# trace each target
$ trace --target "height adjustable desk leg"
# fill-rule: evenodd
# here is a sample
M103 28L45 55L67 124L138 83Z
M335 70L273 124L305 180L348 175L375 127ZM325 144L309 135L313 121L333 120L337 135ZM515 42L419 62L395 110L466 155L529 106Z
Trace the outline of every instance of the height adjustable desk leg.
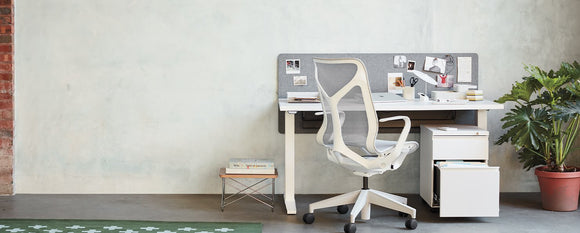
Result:
M482 110L477 110L477 126L482 129L487 130L487 111L489 110L484 109Z
M296 112L288 111L285 114L285 183L284 200L287 212L287 214L296 214L295 191L295 116Z

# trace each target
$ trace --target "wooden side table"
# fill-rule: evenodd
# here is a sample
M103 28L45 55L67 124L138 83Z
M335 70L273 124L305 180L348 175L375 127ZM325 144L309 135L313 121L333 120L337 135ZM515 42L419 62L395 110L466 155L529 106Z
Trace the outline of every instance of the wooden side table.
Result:
M227 174L225 168L220 168L219 176L222 180L222 192L220 208L223 213L225 206L233 203L246 197L250 197L255 200L271 208L272 212L274 211L275 187L275 179L279 176L276 168L274 174ZM227 179L240 186L235 186L231 184L227 184L237 190L238 192L225 197L225 188L227 183ZM261 179L253 184L248 185L236 179L244 179L246 178L256 178ZM270 197L264 193L259 192L268 186L272 186L272 193ZM229 202L226 201L239 195L241 196ZM266 199L265 201L255 196L260 196ZM271 178L271 183L264 182ZM251 192L244 192L249 191Z

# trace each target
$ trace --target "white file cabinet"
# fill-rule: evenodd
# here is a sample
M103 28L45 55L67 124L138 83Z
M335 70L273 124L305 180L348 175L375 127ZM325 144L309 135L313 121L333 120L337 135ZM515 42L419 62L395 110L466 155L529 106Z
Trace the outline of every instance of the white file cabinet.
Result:
M421 125L420 152L420 195L431 208L439 208L440 217L499 217L499 167L488 167L488 142L489 132L471 125Z

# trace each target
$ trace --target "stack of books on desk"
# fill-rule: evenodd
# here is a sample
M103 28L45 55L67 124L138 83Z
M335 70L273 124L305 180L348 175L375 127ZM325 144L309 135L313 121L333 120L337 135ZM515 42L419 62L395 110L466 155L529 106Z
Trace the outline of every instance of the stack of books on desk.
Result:
M226 174L275 174L275 170L274 161L265 159L241 158L235 158L229 160L228 168L226 166Z
M478 101L483 100L483 91L481 90L469 90L467 91L466 92L466 99L470 100L471 101Z

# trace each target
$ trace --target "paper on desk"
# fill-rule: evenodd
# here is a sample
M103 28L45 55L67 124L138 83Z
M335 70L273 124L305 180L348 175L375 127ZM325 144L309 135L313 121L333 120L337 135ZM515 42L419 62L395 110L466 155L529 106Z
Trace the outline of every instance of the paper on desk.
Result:
M439 168L461 168L480 167L486 167L488 166L484 163L480 162L474 162L456 161L441 161L436 163Z
M298 103L302 102L303 103L312 102L317 103L315 102L320 102L319 95L318 97L319 93L317 92L287 92L287 101L290 103Z
M471 70L472 64L472 58L470 57L458 57L457 61L458 63L458 74L457 81L460 82L472 82L472 68Z

